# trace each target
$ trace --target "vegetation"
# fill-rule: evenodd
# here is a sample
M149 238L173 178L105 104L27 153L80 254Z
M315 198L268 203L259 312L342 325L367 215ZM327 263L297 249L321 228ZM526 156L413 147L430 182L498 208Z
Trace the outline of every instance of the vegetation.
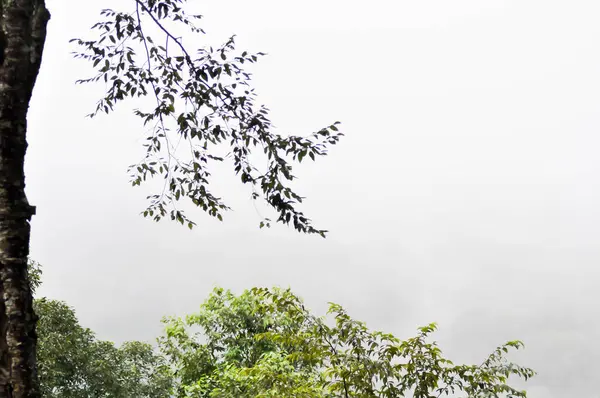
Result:
M35 301L34 307L40 318L38 325L38 370L41 383L41 396L51 398L118 397L161 398L169 397L172 381L171 375L163 359L150 344L138 342L128 342L117 348L113 343L96 339L93 332L79 324L74 312L67 304L54 300L40 299Z
M228 206L210 188L210 163L231 160L234 171L244 184L250 184L252 200L262 198L277 214L276 221L293 226L297 231L325 236L326 230L316 228L297 206L304 199L288 185L293 180L292 163L325 155L329 146L338 142L340 136L335 123L305 137L279 134L273 131L266 107L256 105L250 74L243 69L244 64L255 63L261 54L235 53L233 37L220 47L188 48L180 33L187 31L186 43L195 42L202 29L195 25L201 16L187 15L184 0L132 0L123 3L123 10L102 10L100 21L91 28L98 35L90 40L74 39L79 46L78 57L90 61L98 74L80 83L104 81L108 88L92 116L100 112L110 113L116 105L128 98L148 97L156 102L145 109L143 99L134 111L150 129L145 141L146 156L130 168L132 185L137 186L154 176L163 176L164 182L156 192L148 197L149 203L142 215L158 221L167 216L191 228L196 225L175 202L185 200L220 220ZM33 310L33 299L27 278L31 218L35 213L35 207L29 204L25 192L24 162L27 145L27 114L33 90L40 68L50 14L43 0L0 1L0 140L3 146L0 155L0 328L0 397L21 397L34 398L39 396L36 366L36 316ZM265 216L259 226L270 226L271 219ZM265 167L257 164L262 159Z
M183 318L165 318L165 332L156 346L131 341L120 346L97 339L93 332L81 326L68 304L46 299L33 300L32 292L40 283L39 269L27 270L31 219L36 209L27 202L23 166L26 148L26 121L28 106L41 63L49 14L43 0L0 1L0 137L4 147L0 154L0 332L0 397L125 397L404 397L427 398L457 393L472 397L525 397L507 383L510 375L528 379L534 371L505 361L505 353L522 345L516 340L497 348L481 365L454 365L430 339L435 323L419 329L417 336L403 341L392 335L368 329L364 323L352 319L341 306L332 304L326 317L314 316L291 290L254 288L237 295L217 288L197 313ZM258 105L246 65L256 62L262 54L235 51L234 36L220 47L188 48L203 31L196 24L200 17L186 14L184 0L130 0L123 10L103 10L92 39L73 39L78 49L76 56L90 62L97 74L79 83L105 82L107 90L90 116L109 112L129 98L139 99L134 112L148 128L144 157L130 168L132 186L138 186L158 175L164 180L151 196L143 215L157 221L167 217L193 229L195 224L177 204L182 200L221 220L228 207L210 188L211 163L230 161L234 173L251 188L251 199L263 199L277 214L276 220L301 232L325 236L298 207L304 198L292 189L293 164L326 155L329 148L341 139L336 122L304 137L274 132L267 107ZM271 218L262 219L259 226L270 226ZM183 29L191 40L180 39ZM39 317L36 336L36 312Z
M420 328L416 337L402 341L390 334L369 330L364 323L351 318L341 306L331 303L327 317L317 317L307 309L300 298L289 290L254 288L237 295L217 287L196 313L183 317L164 318L165 330L156 347L141 342L128 342L117 348L112 343L97 340L91 331L80 326L72 309L63 303L45 299L36 300L36 311L40 314L38 356L43 397L70 397L153 398L174 396L178 398L231 397L289 397L293 398L402 397L427 398L448 395L476 398L489 397L526 397L526 393L510 387L509 376L527 379L535 374L532 370L506 361L505 354L511 349L522 348L521 341L511 341L499 347L479 365L457 365L446 359L430 337L437 327L433 324Z
M307 136L285 135L274 132L267 107L257 105L255 92L251 85L251 74L245 70L246 65L255 63L262 54L236 50L233 36L219 48L190 46L186 43L202 43L196 38L205 32L196 24L202 16L188 14L183 6L184 0L134 0L122 11L102 10L103 19L92 28L96 35L92 40L74 39L78 49L76 57L89 61L96 70L94 77L79 80L79 84L99 82L107 83L107 90L90 116L110 112L130 98L149 97L150 101L135 101L147 106L134 109L134 113L149 127L144 145L146 152L142 160L130 167L132 186L138 186L155 176L162 176L164 183L158 186L157 192L148 197L149 204L142 214L157 221L166 216L191 228L196 225L175 202L184 200L222 221L222 211L229 209L222 199L213 194L210 188L210 166L216 162L230 161L233 169L243 184L251 185L251 199L262 199L279 214L276 221L293 226L297 231L325 236L325 230L315 228L310 221L296 206L304 199L289 186L294 179L292 162L326 155L329 146L336 144L342 135L334 123ZM260 221L260 226L271 226L269 217ZM179 37L186 30L185 41Z

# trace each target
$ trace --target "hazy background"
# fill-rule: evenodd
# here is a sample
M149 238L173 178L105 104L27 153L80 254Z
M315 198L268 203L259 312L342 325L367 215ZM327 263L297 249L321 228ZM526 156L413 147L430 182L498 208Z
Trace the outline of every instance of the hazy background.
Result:
M319 226L332 231L327 239L299 235L284 226L259 231L260 217L249 199L250 192L228 173L218 171L214 187L234 209L221 224L198 211L191 214L200 226L192 232L167 221L156 224L137 215L144 207L146 190L129 188L126 167L138 160L144 131L126 107L109 118L85 119L104 87L75 86L74 79L90 75L87 63L71 59L68 38L85 36L102 7L122 7L125 1L83 1L47 0L52 16L42 70L31 107L27 164L28 196L39 212L33 219L32 257L44 265L44 284L40 293L74 305L81 322L104 338L119 342L128 339L151 340L161 332L160 317L194 311L215 285L238 290L256 285L290 285L316 311L324 311L327 301L339 302L371 327L409 338L421 324L438 321L441 331L435 335L445 353L457 361L480 361L498 344L510 339L524 339L527 349L511 358L540 372L527 386L532 398L596 398L600 363L599 272L600 248L600 135L600 2L543 0L301 1L190 1L206 17L202 26L210 33L197 45L220 44L229 34L238 33L238 48L270 53L253 69L260 102L267 104L280 131L307 134L340 119L345 137L328 158L298 167L298 190L308 197L304 210Z

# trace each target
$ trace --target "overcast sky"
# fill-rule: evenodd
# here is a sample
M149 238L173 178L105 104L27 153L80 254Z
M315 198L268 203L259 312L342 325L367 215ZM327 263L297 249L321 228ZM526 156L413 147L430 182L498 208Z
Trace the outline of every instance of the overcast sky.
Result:
M218 171L214 187L234 209L221 224L199 211L191 214L200 226L192 232L167 221L157 224L140 217L146 191L129 187L126 167L138 160L143 129L127 107L109 117L86 119L103 87L75 86L74 79L89 75L88 65L70 57L69 38L86 35L101 8L127 2L47 0L52 13L43 65L30 110L27 177L29 201L39 209L33 221L31 256L44 265L44 284L40 294L66 301L75 308L82 324L115 341L134 339L151 341L161 332L161 316L193 312L216 284L237 291L257 285L291 286L317 313L325 310L327 301L336 301L370 326L410 338L418 326L437 321L441 329L435 336L446 354L457 361L479 362L497 345L511 339L523 339L527 349L511 358L540 372L527 386L532 398L598 398L596 379L600 373L600 270L600 45L600 3L596 0L398 0L285 2L272 0L191 1L205 17L203 27L210 33L198 45L216 45L235 32L239 48L269 53L253 70L260 103L268 105L279 131L307 134L340 119L345 137L326 159L298 167L298 190L308 198L304 209L318 226L332 231L327 239L299 235L284 226L259 231L260 217L249 199L249 191L227 173Z

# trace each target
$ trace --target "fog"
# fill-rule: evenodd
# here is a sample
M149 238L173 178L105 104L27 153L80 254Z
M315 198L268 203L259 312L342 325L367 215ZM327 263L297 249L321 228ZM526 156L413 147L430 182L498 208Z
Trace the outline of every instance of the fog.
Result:
M327 239L301 235L279 224L267 230L257 228L266 206L254 207L249 192L226 167L215 169L214 189L233 209L221 224L198 210L189 214L199 225L193 232L167 221L157 223L141 218L147 189L130 187L126 169L139 158L143 128L126 106L110 116L86 120L104 86L76 86L73 80L92 74L86 63L72 59L68 39L87 35L101 8L124 4L123 0L74 2L47 0L52 14L42 68L30 110L26 172L29 201L39 209L32 223L32 257L44 265L42 295L66 301L75 308L81 322L103 338L119 342L132 339L152 341L161 332L161 316L193 312L216 284L237 291L254 286L289 286L320 314L332 300L372 327L410 338L418 326L438 321L440 329L434 337L452 360L478 362L505 340L522 339L527 347L510 358L540 373L525 385L531 398L597 397L595 378L600 372L599 263L600 259L600 136L596 133L600 127L600 2L592 1L515 0L329 1L278 2L273 0L189 2L205 16L202 25L208 33L198 45L218 45L235 32L238 48L269 53L252 70L260 102L268 106L278 131L306 135L339 119L345 136L326 158L297 167L297 189L308 198L303 209L318 226L330 230Z

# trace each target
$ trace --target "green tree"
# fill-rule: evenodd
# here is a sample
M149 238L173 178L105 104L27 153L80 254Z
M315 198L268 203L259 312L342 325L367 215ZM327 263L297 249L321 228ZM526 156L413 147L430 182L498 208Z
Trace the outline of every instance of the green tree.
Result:
M326 316L318 317L308 311L301 299L289 290L256 288L245 291L238 296L217 287L196 313L183 318L171 317L164 319L165 333L159 339L159 351L144 343L130 342L118 347L109 342L96 340L93 332L80 326L72 309L62 302L43 299L35 301L36 311L40 314L38 355L43 397L175 397L180 398L203 397L303 397L402 397L427 398L450 394L472 398L495 397L525 397L527 393L515 389L507 383L510 375L527 379L535 374L532 370L506 361L505 355L512 348L522 348L520 341L511 341L499 347L479 365L456 365L444 357L435 342L430 342L430 335L436 328L435 324L420 328L417 336L406 340L400 340L390 334L369 330L364 323L351 318L341 306L332 303ZM31 262L30 267L34 288L39 286L41 272L38 264Z
M172 376L162 357L156 354L153 347L149 344L138 342L127 342L117 348L112 342L97 340L92 331L80 325L72 308L60 301L39 299L34 302L35 311L40 317L38 325L38 365L41 395L48 398L99 398L104 397L109 398L164 398L169 396L172 384Z
M238 296L219 288L215 289L198 313L182 318L165 318L166 334L159 339L161 349L177 375L177 397L400 397L428 398L449 394L471 397L525 397L527 393L515 389L508 384L509 375L527 379L534 374L533 370L508 362L504 355L511 349L522 348L522 342L512 341L499 347L479 365L456 365L444 357L435 342L430 342L430 335L436 328L435 324L420 328L417 336L406 340L400 340L390 334L369 330L364 323L353 320L340 305L330 304L328 316L318 317L311 314L300 299L289 290L275 289L251 289Z
M80 325L73 309L64 302L42 298L34 300L34 308L39 317L37 354L41 396L48 398L164 398L170 396L173 384L173 376L167 363L150 344L135 341L123 343L119 348L111 342L98 340L93 331ZM33 292L41 283L41 267L37 262L29 261L29 274Z
M145 144L146 156L131 168L132 185L138 185L155 175L164 176L164 187L149 197L149 204L143 215L158 221L166 216L192 228L194 224L176 204L182 198L219 219L228 207L209 187L209 163L232 159L234 169L244 183L252 185L252 199L263 198L278 214L277 221L292 225L298 231L324 235L326 231L314 227L311 222L296 206L304 199L287 185L293 178L291 162L326 154L328 146L337 142L340 136L335 123L307 137L278 135L272 131L267 108L254 105L255 94L250 84L250 74L243 70L244 63L254 63L260 54L242 53L235 55L233 38L215 50L211 47L197 49L184 46L179 31L187 29L190 36L203 32L193 25L199 16L188 16L184 10L185 0L131 0L123 3L124 11L103 10L101 21L92 28L100 34L95 40L75 40L81 47L80 57L91 61L99 73L89 81L103 80L110 87L94 113L111 111L115 105L128 97L138 98L148 95L155 99L155 106L134 110L144 123L152 127ZM0 348L0 397L38 397L36 362L36 319L26 271L30 236L30 220L36 208L29 205L25 193L24 159L27 146L27 113L32 92L39 72L50 14L43 0L0 0ZM266 164L263 169L255 164L257 150L264 155ZM174 144L180 140L189 144L185 151ZM270 226L270 219L265 217L260 226Z

